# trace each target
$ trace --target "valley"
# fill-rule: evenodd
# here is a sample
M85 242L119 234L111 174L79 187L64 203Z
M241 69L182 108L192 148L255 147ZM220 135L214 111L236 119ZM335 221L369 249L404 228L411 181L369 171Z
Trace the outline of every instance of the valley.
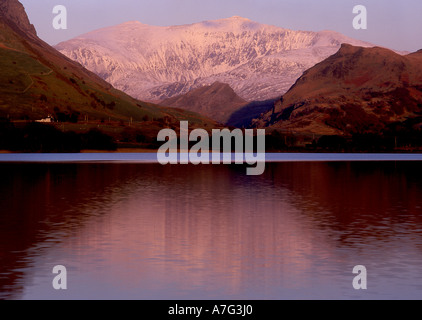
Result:
M39 38L22 5L16 0L6 0L0 6L0 81L7 85L0 87L0 150L37 152L74 151L89 149L115 150L120 148L157 150L157 134L163 127L178 131L180 121L188 121L192 129L204 129L208 132L220 128L265 129L267 134L267 151L284 152L408 152L420 150L422 145L422 88L421 51L406 53L386 49L330 31L296 31L259 23L238 16L186 25L163 27L152 26L133 21L93 31L52 47Z

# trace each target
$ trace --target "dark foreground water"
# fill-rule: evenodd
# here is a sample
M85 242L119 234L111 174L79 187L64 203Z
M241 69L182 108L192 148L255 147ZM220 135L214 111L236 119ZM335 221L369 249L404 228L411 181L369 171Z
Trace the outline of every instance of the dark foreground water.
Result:
M246 176L244 166L226 165L207 166L143 164L28 164L0 164L0 299L105 299L114 298L137 299L348 299L422 299L422 162L297 162L293 163L269 163L263 176ZM354 290L352 268L357 265L365 265L368 271L368 291ZM67 266L68 290L56 291L52 286L54 265Z

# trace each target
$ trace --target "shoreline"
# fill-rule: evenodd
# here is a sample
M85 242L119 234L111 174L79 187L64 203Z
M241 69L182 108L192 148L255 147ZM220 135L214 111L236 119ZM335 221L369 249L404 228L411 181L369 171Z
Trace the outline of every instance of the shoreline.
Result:
M157 156L157 152L128 152L124 153L120 152L108 153L95 152L75 153L0 153L0 163L159 163ZM411 161L422 162L422 154L384 153L265 153L256 158L255 161L268 163L277 162L375 162L398 161ZM235 164L235 153L231 153L231 163ZM181 155L187 153L178 153L178 161ZM243 164L247 163L246 158L243 158ZM224 154L220 152L220 160L222 155Z

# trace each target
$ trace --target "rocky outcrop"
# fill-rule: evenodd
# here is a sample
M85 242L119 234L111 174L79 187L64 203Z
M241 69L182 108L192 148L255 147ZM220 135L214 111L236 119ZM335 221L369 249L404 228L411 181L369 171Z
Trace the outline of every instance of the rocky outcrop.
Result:
M35 28L30 22L23 5L17 0L1 0L0 5L0 18L8 20L8 22L13 24L24 32L36 36L37 34Z

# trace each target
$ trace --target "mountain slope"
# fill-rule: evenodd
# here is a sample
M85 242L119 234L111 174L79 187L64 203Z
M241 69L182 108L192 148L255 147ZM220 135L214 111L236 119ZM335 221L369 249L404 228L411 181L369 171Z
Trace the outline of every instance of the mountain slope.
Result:
M33 36L37 36L35 28L30 22L23 6L19 1L2 0L0 4L0 17L3 19L7 19L9 23L24 31L25 33Z
M184 95L182 95L167 99L162 101L161 104L172 107L177 107L183 109L200 113L213 119L221 123L226 123L230 115L235 111L246 104L247 102L238 96L229 85L217 82L209 86L200 87L189 92Z
M180 26L162 27L150 26L137 22L129 22L116 26L97 30L57 45L58 50L108 81L118 88L135 97L151 101L158 101L186 93L196 88L217 82L228 83L240 97L246 100L263 100L279 96L285 92L304 71L337 51L342 43L349 43L362 46L371 46L366 43L352 39L331 31L315 32L295 31L257 23L241 17L232 18Z
M17 0L4 0L0 6L0 80L2 84L0 91L0 118L7 118L11 120L28 119L34 120L44 118L49 115L78 118L124 120L144 121L142 119L159 119L170 118L177 122L181 112L148 103L141 102L114 88L108 83L99 77L63 55L37 37L35 30L30 23L23 7ZM212 123L199 115L189 114L192 121Z
M271 127L290 132L326 135L343 135L373 133L378 134L385 130L388 125L394 123L403 123L411 119L415 119L417 124L422 113L422 51L403 56L382 48L363 48L344 44L337 53L305 72L275 106L274 112L270 111L254 122L254 126L261 127Z

